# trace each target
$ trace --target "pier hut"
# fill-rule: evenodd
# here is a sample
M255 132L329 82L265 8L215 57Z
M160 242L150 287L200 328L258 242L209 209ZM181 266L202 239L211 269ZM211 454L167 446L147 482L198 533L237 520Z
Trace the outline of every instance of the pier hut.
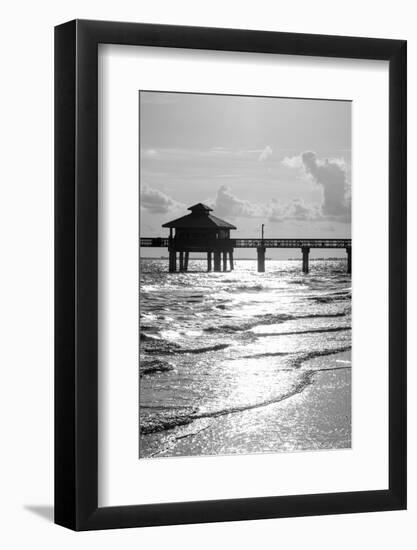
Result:
M229 259L230 270L233 270L233 256L234 240L230 239L230 230L237 230L234 225L213 215L213 209L206 205L199 203L187 209L192 213L166 223L161 227L170 228L170 235L168 240L169 260L169 272L177 272L177 255L179 260L179 271L188 271L189 253L207 253L207 271L211 271L213 266L215 271L227 271Z
M311 249L345 249L347 254L347 271L350 275L352 268L352 239L345 238L264 238L263 225L261 238L230 238L230 231L237 229L234 225L213 215L213 210L206 205L199 203L188 208L191 213L175 220L166 223L161 226L170 229L170 237L140 237L140 247L167 247L169 251L169 272L177 272L177 264L180 271L187 271L190 252L207 253L207 270L211 271L214 264L214 271L228 271L227 263L229 259L230 270L233 270L233 249L257 248L257 264L258 272L265 272L265 258L266 248L279 249L299 248L302 253L302 271L307 274L309 270L309 254Z

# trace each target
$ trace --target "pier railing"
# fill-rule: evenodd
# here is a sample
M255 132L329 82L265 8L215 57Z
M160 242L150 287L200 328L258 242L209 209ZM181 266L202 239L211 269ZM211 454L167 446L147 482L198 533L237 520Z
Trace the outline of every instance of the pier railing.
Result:
M169 238L148 238L144 237L146 238L140 238L140 246L143 247L168 247L169 245Z
M301 248L305 247L314 248L346 248L351 246L351 239L278 239L272 238L270 239L232 239L234 242L234 247L239 248L256 248L260 247L267 248Z
M193 252L207 252L207 270L212 271L212 255L214 260L214 271L221 271L221 257L223 257L223 271L227 271L227 257L229 255L230 269L233 269L233 249L238 248L257 248L258 272L265 272L265 254L266 248L300 248L302 253L302 269L304 273L309 273L309 257L310 249L314 248L318 249L345 248L347 255L347 272L351 274L352 259L351 250L352 246L351 239L264 239L260 238L226 239L176 238L148 238L144 237L140 239L140 247L167 247L169 251L169 271L174 273L177 269L177 252L179 256L179 271L188 271L189 254Z
M351 247L351 239L274 239L276 238L265 239L253 238L208 240L203 242L201 240L195 243L189 240L185 241L180 241L175 239L171 240L175 243L183 242L189 244L198 244L204 246L223 246L226 244L233 248L301 248L305 247L312 248L347 248ZM142 237L140 240L140 247L169 247L170 238L150 237Z

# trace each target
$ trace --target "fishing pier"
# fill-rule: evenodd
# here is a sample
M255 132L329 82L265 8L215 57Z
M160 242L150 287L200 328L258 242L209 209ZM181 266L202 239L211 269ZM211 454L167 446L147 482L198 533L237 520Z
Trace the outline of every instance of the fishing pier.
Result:
M347 272L351 273L352 264L351 253L351 239L331 239L245 238L230 238L230 230L236 230L235 226L211 214L212 209L200 203L188 208L192 213L167 223L162 226L170 229L170 236L166 238L157 237L153 238L140 237L140 247L147 247L168 248L169 254L169 272L187 272L190 253L205 253L207 257L207 271L221 272L234 269L234 260L233 253L235 248L257 248L257 264L258 272L265 272L265 254L267 248L297 248L302 250L302 272L309 273L309 254L311 249L345 249L347 256Z

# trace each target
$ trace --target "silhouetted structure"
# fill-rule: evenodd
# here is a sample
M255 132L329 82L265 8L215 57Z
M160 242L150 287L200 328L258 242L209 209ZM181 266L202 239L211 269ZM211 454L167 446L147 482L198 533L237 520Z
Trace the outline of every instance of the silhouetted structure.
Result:
M212 257L214 261L214 271L221 271L223 256L223 271L227 271L227 257L229 257L230 269L233 270L233 248L257 248L257 264L258 272L265 272L265 256L266 248L299 248L302 252L302 269L304 273L309 273L309 254L311 248L344 248L347 253L347 272L351 273L352 266L351 251L351 239L295 239L263 238L263 231L262 238L230 238L230 230L236 230L235 226L211 214L212 209L204 204L199 203L187 209L192 213L162 225L170 230L170 238L140 238L140 247L168 247L169 253L169 272L177 272L177 252L179 256L179 271L188 271L189 252L207 253L207 270L212 271Z
M169 246L169 271L174 273L177 269L177 251L179 255L179 271L188 271L189 253L194 252L199 253L203 252L207 253L207 270L211 272L213 255L214 271L221 271L221 260L223 256L223 271L227 271L227 259L229 255L230 269L233 270L233 246L230 236L230 230L236 230L235 226L211 214L212 209L201 202L188 208L192 213L162 225L170 229Z

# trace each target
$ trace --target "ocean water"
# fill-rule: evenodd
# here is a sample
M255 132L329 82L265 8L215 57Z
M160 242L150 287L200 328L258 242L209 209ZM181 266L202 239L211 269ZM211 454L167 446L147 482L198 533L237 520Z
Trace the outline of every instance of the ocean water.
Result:
M236 260L234 272L207 273L205 260L190 260L188 273L168 274L166 260L142 259L140 287L140 335L139 398L140 458L171 456L262 452L325 448L344 448L350 446L350 359L351 337L351 277L347 274L345 260L310 261L310 274L302 274L300 261L266 260L266 273L257 273L255 260Z

